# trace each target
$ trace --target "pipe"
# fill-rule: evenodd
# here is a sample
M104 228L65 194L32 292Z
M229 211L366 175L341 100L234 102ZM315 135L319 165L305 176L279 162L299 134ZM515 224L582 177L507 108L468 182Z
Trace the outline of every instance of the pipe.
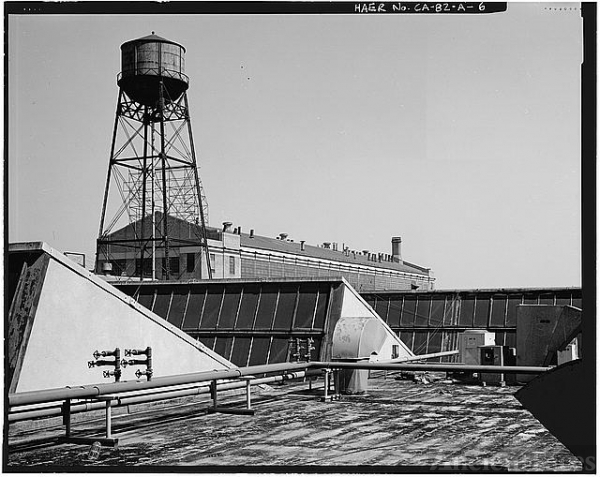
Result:
M15 406L65 400L66 399L89 399L105 394L115 394L130 391L149 389L223 379L229 379L238 378L245 375L269 373L305 369L312 367L313 363L279 363L273 364L218 370L214 370L155 378L151 381L128 381L107 384L103 383L72 388L58 388L20 393L9 394L9 406Z
M446 356L454 355L459 354L459 350L453 350L451 351L447 351L435 353L431 353L422 355L417 355L409 357L396 358L389 360L381 361L377 361L380 363L384 362L385 363L399 363L416 361Z
M74 388L63 388L14 394L9 394L9 406L17 406L73 399L93 398L103 394L133 391L152 390L156 388L189 384L214 380L236 378L246 375L293 370L301 370L282 375L253 379L251 384L261 384L319 374L323 368L421 371L442 371L449 372L456 371L502 373L539 374L548 371L551 367L473 365L432 363L430 364L350 362L334 361L334 362L286 363L246 367L228 370L203 372L157 378L152 381L140 382L140 381L103 384ZM163 391L128 397L121 397L111 401L111 405L119 406L149 402L209 392L207 386L196 387L175 391ZM12 422L41 417L49 417L62 414L62 407L58 406L9 414L8 421ZM72 413L104 408L107 404L100 402L78 404L70 407ZM223 383L217 390L233 389L245 386L243 382Z
M314 367L345 369L395 370L418 371L443 371L447 372L458 371L495 373L541 374L553 368L550 367L516 366L471 365L467 365L458 363L451 363L445 364L439 363L417 364L408 363L404 364L400 363L354 362L346 362L334 361L332 362L314 362L308 363Z
M117 397L111 401L112 407L120 407L130 405L147 403L182 397L205 394L210 392L210 385L207 383L203 385L180 390L152 392L147 394L121 397ZM10 413L8 416L8 422L16 422L39 418L59 416L63 414L63 405L57 405L53 407L47 407L40 409L26 410ZM298 371L281 375L252 379L250 385L257 385L283 381L321 374L321 370L308 370L306 371ZM103 402L90 402L71 405L70 410L71 414L96 410L105 409L106 404ZM223 391L232 389L236 389L246 386L245 382L233 381L235 382L222 383L217 385L217 391Z
M338 368L386 370L441 371L449 372L456 371L499 373L539 374L548 371L551 367L503 366L491 366L435 363L427 364L415 364L352 362L333 361L334 362L284 363L263 365L169 376L156 378L151 381L129 381L116 383L89 385L76 388L59 388L21 393L9 394L9 406L43 403L68 399L81 399L92 398L106 394L115 394L129 391L149 389L223 379L231 379L243 376L297 370L305 370L311 368Z

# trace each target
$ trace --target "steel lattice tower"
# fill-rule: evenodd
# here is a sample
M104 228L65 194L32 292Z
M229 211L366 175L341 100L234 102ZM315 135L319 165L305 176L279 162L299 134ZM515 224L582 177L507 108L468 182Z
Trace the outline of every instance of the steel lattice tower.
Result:
M118 257L135 255L135 270L124 271L124 275L156 279L159 271L163 279L171 278L170 247L183 245L198 247L197 259L200 264L204 254L208 279L212 278L208 249L206 230L208 219L208 207L198 172L193 139L187 94L189 79L184 73L185 49L180 45L153 34L149 36L122 44L122 69L117 78L119 89L108 170L97 245L96 271L100 272L100 264L116 264ZM187 235L181 232L181 220L189 225Z

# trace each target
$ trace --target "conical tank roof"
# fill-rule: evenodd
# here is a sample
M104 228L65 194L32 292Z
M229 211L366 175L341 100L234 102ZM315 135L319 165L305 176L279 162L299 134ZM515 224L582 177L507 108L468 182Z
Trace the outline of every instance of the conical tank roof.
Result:
M176 45L182 48L184 52L186 51L185 47L178 43L157 35L156 35L153 30L152 34L136 39L130 40L122 44L121 49L125 45L132 43L148 43L152 42L159 43L166 43Z

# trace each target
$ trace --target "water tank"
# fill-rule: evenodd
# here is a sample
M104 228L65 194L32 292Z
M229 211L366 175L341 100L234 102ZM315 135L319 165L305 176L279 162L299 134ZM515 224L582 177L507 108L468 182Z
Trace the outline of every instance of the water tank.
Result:
M157 105L160 96L159 89L161 79L166 89L165 102L176 101L187 89L189 85L189 78L184 74L185 56L185 47L156 35L152 31L151 35L127 42L121 45L121 71L118 77L117 83L131 99L141 104L153 107Z

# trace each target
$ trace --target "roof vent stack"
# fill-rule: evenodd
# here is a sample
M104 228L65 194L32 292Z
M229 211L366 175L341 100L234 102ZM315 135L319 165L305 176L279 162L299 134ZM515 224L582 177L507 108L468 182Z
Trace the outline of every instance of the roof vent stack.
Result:
M223 232L230 232L231 228L233 224L232 222L223 222Z
M398 263L403 263L402 257L401 254L401 246L402 238L398 236L399 237L392 237L392 261Z

